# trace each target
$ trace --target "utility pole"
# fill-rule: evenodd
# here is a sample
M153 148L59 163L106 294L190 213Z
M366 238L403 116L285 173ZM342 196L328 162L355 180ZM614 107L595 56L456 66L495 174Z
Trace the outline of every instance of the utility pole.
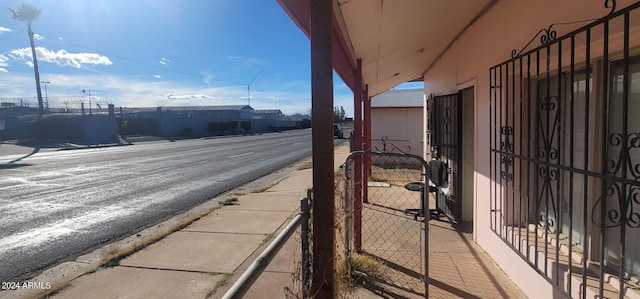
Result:
M40 81L40 83L43 83L45 87L45 99L46 103L45 106L45 110L47 110L47 112L49 107L48 104L48 99L47 84L51 83L48 81Z
M91 92L90 87L85 87L85 89L84 87L82 91L84 95L85 91L86 88L88 90L89 100L89 115L92 116L92 112L91 97Z
M258 72L257 72L255 76L253 78L247 85L248 103L249 107L251 104L250 91L250 87L251 85L260 73L264 72L262 70Z

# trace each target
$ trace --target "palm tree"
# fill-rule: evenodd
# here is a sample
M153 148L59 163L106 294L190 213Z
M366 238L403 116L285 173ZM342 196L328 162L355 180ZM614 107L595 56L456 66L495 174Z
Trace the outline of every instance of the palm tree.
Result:
M40 78L37 59L36 55L34 39L34 33L32 30L31 26L34 20L38 18L41 12L41 10L29 4L20 4L16 9L8 8L8 10L12 12L12 18L15 19L26 22L28 26L28 36L29 36L32 53L34 68L35 78L37 93L39 109L40 115L44 114L44 109L41 90L40 82Z

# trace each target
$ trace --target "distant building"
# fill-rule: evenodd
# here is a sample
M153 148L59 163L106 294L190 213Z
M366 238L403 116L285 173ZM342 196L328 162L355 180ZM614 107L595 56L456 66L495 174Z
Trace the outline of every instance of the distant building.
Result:
M204 136L237 133L260 132L296 128L296 122L288 119L280 110L256 110L248 105L228 105L224 106L182 106L147 108L121 108L117 114L120 118L121 135L153 135L165 137L182 136Z
M253 109L250 105L228 105L224 106L176 106L129 108L121 107L118 112L120 133L124 135L153 135L165 137L184 136L203 136L225 134L233 132L247 132L252 131Z
M407 89L405 90L390 90L373 97L371 101L372 135L372 142L373 150L380 151L385 151L403 152L418 155L422 155L423 145L423 107L424 89Z
M225 105L223 106L177 106L155 107L143 107L133 108L125 107L121 108L119 112L121 116L147 118L156 118L160 112L163 117L213 118L218 118L226 120L239 118L242 119L252 119L254 109L248 105Z
M282 119L285 117L281 110L274 109L272 110L255 110L253 114L253 118L256 119Z
M176 106L154 107L118 107L114 112L117 133L123 136L142 135L149 135L165 137L190 137L274 131L278 131L302 127L299 121L287 117L279 110L256 110L248 105L222 105L220 106ZM31 108L23 104L17 105L15 99L12 103L4 100L0 106L0 120L5 120L4 138L20 139L29 137L27 130L18 120L21 115L36 114L40 111L36 108ZM87 105L75 107L59 111L55 109L49 110L50 114L60 114L80 116L84 115L89 116ZM92 116L96 117L104 114L98 105L93 111ZM95 131L93 127L89 130Z

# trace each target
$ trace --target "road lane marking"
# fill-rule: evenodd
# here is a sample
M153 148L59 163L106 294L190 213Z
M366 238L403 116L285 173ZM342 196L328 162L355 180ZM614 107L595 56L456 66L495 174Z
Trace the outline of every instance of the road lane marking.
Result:
M254 154L254 152L247 152L249 153L245 153L231 156L228 158L233 158L231 159L236 158L246 156Z

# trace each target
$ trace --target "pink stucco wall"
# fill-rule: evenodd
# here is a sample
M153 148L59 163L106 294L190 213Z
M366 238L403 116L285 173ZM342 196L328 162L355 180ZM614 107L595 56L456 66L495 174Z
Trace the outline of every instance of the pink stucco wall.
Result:
M530 298L561 298L561 294L555 294L552 286L503 242L490 228L489 149L489 68L510 58L512 48L519 50L541 29L546 28L552 23L568 22L601 17L607 14L609 10L603 7L604 1L594 0L539 0L535 1L499 1L461 36L431 69L424 73L425 94L449 94L470 86L475 87L475 118L474 141L475 146L474 205L474 239L497 263ZM587 23L555 27L559 37ZM617 1L618 8L626 7L636 1ZM531 44L534 47L539 45L539 38Z

